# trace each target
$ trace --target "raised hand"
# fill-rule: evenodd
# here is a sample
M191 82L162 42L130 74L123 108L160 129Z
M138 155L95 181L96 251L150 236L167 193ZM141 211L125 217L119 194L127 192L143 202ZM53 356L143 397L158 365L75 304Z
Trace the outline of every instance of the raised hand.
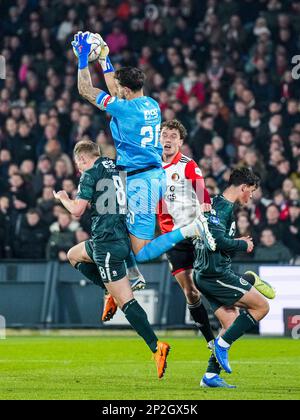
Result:
M101 35L97 33L98 34L93 34L99 39L101 47L101 52L99 58L99 59L101 65L101 60L105 60L109 53L109 48L107 44L101 36Z
M74 35L74 39L71 43L75 54L78 58L79 62L79 69L87 68L88 64L88 57L91 50L91 44L88 42L89 32L86 32L82 33L81 31Z

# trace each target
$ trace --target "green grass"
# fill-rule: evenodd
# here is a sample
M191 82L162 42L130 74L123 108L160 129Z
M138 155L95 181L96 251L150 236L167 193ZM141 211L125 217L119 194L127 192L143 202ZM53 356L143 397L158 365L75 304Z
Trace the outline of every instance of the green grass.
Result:
M280 339L246 338L239 341L231 350L232 367L234 371L232 375L224 375L229 382L238 385L238 390L203 389L199 388L199 380L205 370L209 353L202 339L165 337L172 346L167 373L164 379L160 381L156 378L156 370L150 354L141 339L129 337L83 337L34 336L30 337L9 337L5 340L0 340L0 399L113 399L117 400L126 399L159 399L163 400L174 399L300 399L300 344L298 340Z

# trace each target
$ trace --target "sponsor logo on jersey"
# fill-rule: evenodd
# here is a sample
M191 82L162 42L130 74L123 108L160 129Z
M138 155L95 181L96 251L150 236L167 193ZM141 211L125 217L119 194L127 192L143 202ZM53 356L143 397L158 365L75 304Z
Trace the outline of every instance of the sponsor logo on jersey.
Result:
M102 165L107 169L114 169L116 167L115 163L111 160L104 160L106 161L102 161Z
M172 174L172 177L171 177L173 181L177 182L178 180L179 182L180 177L178 173L176 173Z
M220 223L220 219L216 216L211 215L209 219L210 222L214 224L219 225Z

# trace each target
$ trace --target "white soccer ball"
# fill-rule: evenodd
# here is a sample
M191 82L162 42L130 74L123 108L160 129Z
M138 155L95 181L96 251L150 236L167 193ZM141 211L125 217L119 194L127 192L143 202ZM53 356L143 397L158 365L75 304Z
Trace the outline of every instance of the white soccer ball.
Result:
M91 44L91 49L89 54L88 59L89 62L93 62L97 60L99 58L101 51L101 39L99 35L100 34L89 33L87 40L88 43ZM75 49L73 48L74 53L77 57L77 53Z

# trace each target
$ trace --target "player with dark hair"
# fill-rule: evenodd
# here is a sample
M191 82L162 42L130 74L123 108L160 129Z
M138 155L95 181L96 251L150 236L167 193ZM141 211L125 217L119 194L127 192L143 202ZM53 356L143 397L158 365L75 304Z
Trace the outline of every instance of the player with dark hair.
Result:
M125 221L126 195L122 178L113 160L101 157L98 146L90 141L81 141L76 144L74 151L74 160L81 174L77 198L73 201L64 190L53 194L73 216L79 217L83 214L90 203L92 212L92 239L77 245L69 250L68 257L71 264L89 279L97 285L108 290L124 313L129 323L144 340L154 355L159 379L163 376L166 368L166 361L170 347L168 344L159 341L148 321L147 314L135 299L127 275L127 269L125 261L130 253L130 243Z
M183 226L187 223L194 220L201 212L209 212L211 208L210 199L209 195L205 187L204 180L200 169L195 162L182 154L180 149L187 134L185 127L177 119L162 123L161 134L161 143L163 147L163 166L166 173L167 185L166 193L159 204L158 220L162 234L165 234ZM175 277L183 291L185 295L190 313L192 318L208 343L212 346L213 344L214 336L210 326L208 316L205 308L202 302L200 293L193 280L194 246L192 240L186 239L173 247L167 254L172 273Z
M194 280L201 293L206 297L222 326L219 336L214 342L214 355L210 358L207 371L201 382L201 386L212 387L232 387L224 382L219 376L222 367L227 373L231 373L228 357L228 352L232 344L245 333L253 328L268 314L269 304L262 294L271 299L275 298L275 293L272 287L262 280L254 272L247 272L241 277L232 271L230 254L236 251L252 252L254 247L252 238L246 237L234 239L236 224L234 220L234 205L245 205L252 197L260 182L258 177L248 168L240 168L233 171L228 182L228 186L223 193L213 199L211 214L209 218L209 226L216 240L217 248L215 252L211 252L199 240L196 246L197 256L194 268ZM238 309L245 310L240 313Z
M166 173L167 183L167 189L165 194L160 203L158 216L158 220L161 232L165 234L173 230L183 226L193 220L202 212L209 212L211 209L211 201L208 192L205 187L204 179L200 169L195 161L182 154L180 150L187 135L187 131L181 122L176 120L167 121L162 124L160 141L163 147L163 167ZM195 251L192 239L186 239L173 247L167 254L171 270L186 297L187 304L192 318L208 343L212 343L214 339L206 310L201 299L201 295L193 280L193 264L195 260Z

